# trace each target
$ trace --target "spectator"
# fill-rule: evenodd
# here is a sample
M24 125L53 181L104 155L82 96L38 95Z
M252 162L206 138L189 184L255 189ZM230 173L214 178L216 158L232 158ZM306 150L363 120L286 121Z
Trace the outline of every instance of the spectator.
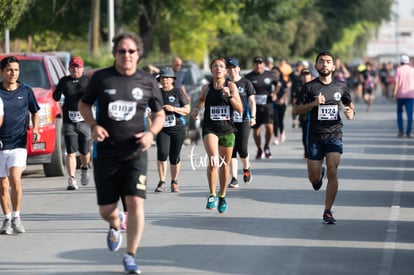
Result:
M405 134L408 138L411 138L412 124L413 120L414 92L414 68L409 65L410 60L407 55L401 55L400 62L400 66L396 69L395 74L395 83L393 91L393 98L397 104L397 117L398 133L398 137L404 137L403 112L403 108L405 107L407 118L407 123L406 127Z
M182 71L183 62L181 58L177 56L173 57L173 58L171 62L171 66L174 72L176 78L174 82L174 86L182 91L188 102L191 103L191 98L188 94L184 82L185 84L185 73L186 72Z

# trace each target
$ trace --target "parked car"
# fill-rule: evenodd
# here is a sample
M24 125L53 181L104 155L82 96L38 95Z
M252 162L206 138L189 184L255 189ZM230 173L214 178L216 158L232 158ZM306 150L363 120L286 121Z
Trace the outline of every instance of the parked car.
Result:
M67 71L58 56L50 53L14 53L12 54L0 54L0 60L7 56L13 55L19 60L20 66L20 72L19 81L30 85L40 106L39 114L40 122L39 127L40 141L36 143L33 142L33 135L31 125L29 126L27 138L28 164L43 164L44 173L48 177L59 176L63 176L65 172L65 158L61 135L62 129L62 110L59 102L54 101L52 97L53 92L60 78L66 75Z

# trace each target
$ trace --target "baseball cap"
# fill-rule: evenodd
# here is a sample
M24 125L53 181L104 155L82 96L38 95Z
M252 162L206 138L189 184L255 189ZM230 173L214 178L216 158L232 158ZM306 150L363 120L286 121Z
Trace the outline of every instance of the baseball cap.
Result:
M254 56L253 63L263 63L264 61L264 59L260 56L256 56L255 58Z
M228 59L227 59L226 63L226 67L234 66L235 67L239 67L239 61L235 58L230 58Z
M82 67L83 67L83 61L81 57L76 57L78 56L74 57L73 57L70 59L69 66L76 65Z
M402 64L406 64L409 63L409 56L407 55L401 55L400 59L400 63Z
M310 74L310 72L309 68L303 68L300 73L302 75Z

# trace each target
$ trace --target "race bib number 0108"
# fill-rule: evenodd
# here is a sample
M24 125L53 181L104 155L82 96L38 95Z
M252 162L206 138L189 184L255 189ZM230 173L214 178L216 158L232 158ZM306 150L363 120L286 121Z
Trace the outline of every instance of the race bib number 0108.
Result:
M136 113L136 104L138 103L131 101L127 101L120 100L109 103L108 110L108 117L116 121L127 121L133 118L133 117Z

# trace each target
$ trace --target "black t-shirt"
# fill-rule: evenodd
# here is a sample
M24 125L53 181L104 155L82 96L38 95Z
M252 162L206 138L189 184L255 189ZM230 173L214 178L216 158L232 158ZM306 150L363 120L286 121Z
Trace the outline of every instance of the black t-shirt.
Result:
M154 78L148 73L138 69L135 74L131 76L125 76L118 73L113 66L105 69L98 71L93 75L81 100L87 104L96 104L96 121L108 131L109 135L104 141L97 144L97 156L121 157L126 156L135 151L139 146L136 142L134 134L146 131L148 127L146 118L148 114L147 110L148 106L154 113L162 110L163 101L160 89Z
M308 113L308 131L310 138L320 140L332 138L342 138L342 126L343 126L340 115L340 107L341 102L346 105L350 104L352 101L348 86L344 82L337 80L333 80L330 84L326 85L320 82L319 77L313 80L304 84L301 93L298 93L296 104L300 105L312 102L321 92L326 98L325 104L312 108Z
M249 120L251 115L251 111L248 102L248 98L253 95L253 97L256 93L254 88L252 84L247 78L243 77L241 79L236 82L235 83L237 87L241 101L243 105L243 116L242 120L245 121L245 120ZM235 114L234 121L237 122L241 122L239 116Z
M168 91L167 92L161 89L163 98L164 105L170 105L176 107L182 107L185 105L189 104L186 98L179 88L173 88L172 90ZM186 121L184 116L180 114L174 112L170 112L166 111L166 120L164 124L164 129L166 128L170 128L178 126L184 126L186 125Z
M250 80L253 85L256 92L257 97L256 98L256 103L259 105L264 105L261 103L267 103L267 104L272 102L272 98L271 95L270 95L278 83L278 79L276 77L273 73L269 71L265 71L261 74L260 74L253 71L244 76L249 80ZM258 98L261 96L265 96L263 95L267 95L266 102L261 102L263 101Z
M80 99L85 91L87 86L89 82L89 78L86 76L82 76L78 79L73 78L70 76L65 76L61 78L53 93L53 97L55 101L59 101L62 95L64 95L64 103L62 107L63 113L63 123L76 123L84 121L80 114L78 110L78 104Z

